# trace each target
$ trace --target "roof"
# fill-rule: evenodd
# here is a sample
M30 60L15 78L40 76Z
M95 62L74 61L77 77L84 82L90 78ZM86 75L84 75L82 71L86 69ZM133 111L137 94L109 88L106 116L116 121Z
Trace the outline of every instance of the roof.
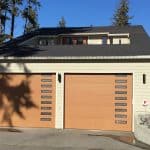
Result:
M30 58L35 59L39 58L46 59L79 59L94 58L92 59L111 58L129 58L127 57L144 58L142 57L150 58L150 39L148 35L142 26L138 25L138 26L115 27L114 26L100 27L80 27L58 28L41 28L25 35L19 37L8 42L7 42L0 47L0 58L3 59L7 57L12 59L16 58L21 59ZM117 33L129 33L131 38L131 44L129 45L63 45L47 46L31 47L23 45L19 45L20 43L38 35L56 35L72 33L94 33L103 32L108 32L112 34Z

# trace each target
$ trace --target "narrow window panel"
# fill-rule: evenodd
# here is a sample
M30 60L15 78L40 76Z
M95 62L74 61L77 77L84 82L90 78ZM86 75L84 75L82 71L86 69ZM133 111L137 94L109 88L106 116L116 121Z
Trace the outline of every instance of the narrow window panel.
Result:
M41 88L51 88L52 86L52 84L41 84Z
M41 90L41 93L52 93L52 90Z
M52 79L41 79L41 82L52 82Z
M52 104L52 101L41 101L41 104Z
M115 120L115 123L118 124L127 124L127 121L121 120Z
M115 83L127 83L127 80L115 80Z
M115 97L115 100L127 100L127 97Z
M115 91L115 94L127 94L127 91Z
M115 106L127 106L127 103L115 103Z
M116 85L115 88L118 89L127 89L127 86L125 85Z
M52 113L50 112L41 112L41 115L52 115Z
M41 107L41 110L52 110L52 107Z
M48 95L41 95L41 98L44 99L52 99L52 96Z
M127 77L129 75L125 74L117 74L114 76L119 77Z
M115 118L127 118L127 115L121 114L115 114Z
M115 109L115 112L127 112L127 109Z
M51 121L53 119L49 118L40 118L40 121Z

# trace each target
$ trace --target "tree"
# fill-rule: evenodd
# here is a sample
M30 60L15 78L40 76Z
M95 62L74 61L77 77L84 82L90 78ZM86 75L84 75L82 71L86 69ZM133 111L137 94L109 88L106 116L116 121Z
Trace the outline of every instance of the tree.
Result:
M41 5L40 4L40 0L0 0L0 43L4 42L5 40L5 38L13 38L15 29L16 19L18 17L20 17L25 20L24 29L24 33L30 32L31 31L39 27L38 20L38 9ZM7 33L10 32L10 35ZM4 29L8 28L7 29L7 30ZM7 22L8 20L8 24Z
M58 24L58 27L63 28L67 27L66 26L66 22L64 17L62 17Z
M9 11L11 15L11 27L10 34L13 38L14 34L15 23L15 19L18 15L19 17L20 11L20 7L23 3L22 4L22 0L9 0Z
M127 0L120 0L120 2L119 6L115 12L114 16L113 17L113 25L118 26L126 26L130 25L130 24L129 20L133 18L129 16L129 1Z
M38 16L38 7L39 9L41 5L39 1L37 0L28 0L26 5L23 11L22 12L22 16L25 21L24 30L24 34L30 32L35 29L38 28L39 24L38 23L38 18L37 20Z
M0 3L0 33L2 34L4 32L4 28L6 20L7 20L7 16L5 15L6 9L7 11L8 5L7 0L1 0Z
M0 43L1 43L6 40L6 39L10 37L9 35L5 34L5 30L6 22L9 18L7 15L8 9L8 0L0 0Z

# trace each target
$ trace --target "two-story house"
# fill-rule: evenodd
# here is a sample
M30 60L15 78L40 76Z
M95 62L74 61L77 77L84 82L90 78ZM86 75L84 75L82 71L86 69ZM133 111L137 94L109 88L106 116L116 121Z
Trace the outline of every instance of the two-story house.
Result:
M146 111L142 104L146 101L150 101L150 39L142 26L137 26L117 27L110 26L106 27L95 27L49 28L41 28L12 40L4 44L0 47L0 96L1 100L0 109L0 126L35 127L42 127L64 129L62 128L78 129L134 131L134 123L135 117L139 112ZM148 106L147 111L150 110Z

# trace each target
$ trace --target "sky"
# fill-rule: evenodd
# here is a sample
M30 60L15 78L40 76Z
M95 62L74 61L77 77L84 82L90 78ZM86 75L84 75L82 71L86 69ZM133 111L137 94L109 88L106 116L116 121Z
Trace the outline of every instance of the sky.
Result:
M91 26L89 25L98 26L108 26L112 24L112 19L114 12L118 5L119 0L41 0L42 5L39 11L39 15L38 19L39 21L40 27L55 27L59 24L58 23L62 16L65 18L68 27L73 26ZM143 25L145 29L148 33L150 36L150 0L129 0L130 2L130 16L133 16L133 18L130 22L134 25ZM23 26L23 21L19 18L17 18L17 21L15 25L16 32L15 30L15 35L18 36L22 34Z

